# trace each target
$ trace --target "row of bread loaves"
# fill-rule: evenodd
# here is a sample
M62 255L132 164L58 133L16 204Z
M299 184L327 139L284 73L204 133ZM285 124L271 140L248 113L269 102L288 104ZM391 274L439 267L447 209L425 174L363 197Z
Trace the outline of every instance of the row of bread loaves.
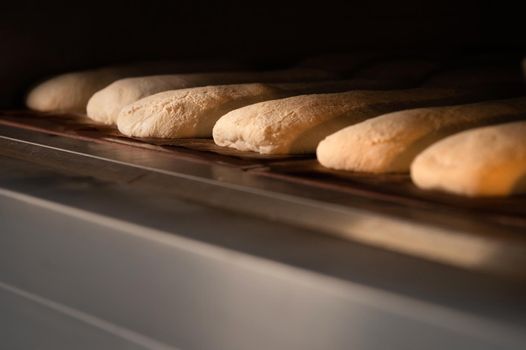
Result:
M434 88L433 84L440 86L448 79L433 77L421 88L375 91L402 87L422 79L437 67L425 61L422 65L413 64L407 74L403 68L389 80L355 78L351 80L325 81L332 77L328 72L302 69L268 72L244 72L166 75L121 79L95 93L87 104L88 117L103 123L117 123L120 131L129 136L177 138L188 137L213 137L217 145L267 154L317 153L318 160L326 167L339 170L378 173L410 171L416 186L427 189L438 189L469 196L504 195L525 191L526 175L526 127L524 122L505 123L525 118L526 112L526 97L485 102L489 98L509 96L507 89L496 90L472 85L468 88ZM40 86L28 96L28 105L36 109L39 93ZM366 72L383 72L381 66L361 70ZM82 105L86 99L85 94L74 103ZM296 83L305 79L312 82ZM233 84L253 81L258 83ZM267 84L274 81L286 83ZM501 83L498 73L495 79Z

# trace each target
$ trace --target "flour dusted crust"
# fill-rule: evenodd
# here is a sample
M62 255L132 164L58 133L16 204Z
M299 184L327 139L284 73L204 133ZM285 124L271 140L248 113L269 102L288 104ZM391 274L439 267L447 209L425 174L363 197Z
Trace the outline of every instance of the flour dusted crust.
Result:
M278 97L280 90L264 84L241 84L239 85L226 85L201 87L162 92L142 99L126 107L120 112L117 125L120 131L127 136L140 137L175 138L196 137L210 137L214 124L222 115L231 110L249 104Z
M413 159L424 149L436 141L447 136L460 131L493 123L504 122L514 119L526 119L526 98L493 101L453 106L421 108L394 112L379 116L345 128L329 136L317 146L317 156L319 161L323 166L334 169L361 172L381 173L394 172L408 172Z
M411 166L411 178L419 188L440 190L460 195L473 197L486 196L504 196L526 192L526 122L522 121L473 129L459 133L444 139L434 144L417 156Z
M129 104L139 100L144 97L163 91L175 89L182 89L194 86L198 86L200 81L206 81L207 74L181 74L179 75L162 75L121 79L114 82L103 89L95 93L89 100L87 106L87 114L89 118L103 124L115 124L118 115L122 108ZM225 73L211 73L216 77Z
M283 82L327 80L334 78L333 74L325 71L308 69L288 69L288 70L257 72L235 72L221 73L162 75L122 79L114 82L105 88L95 93L88 102L87 111L88 117L98 122L106 124L116 124L119 112L127 105L137 101L142 98L164 91L190 88L203 86L257 82Z
M232 111L220 118L214 127L213 134L214 140L218 145L233 148L244 151L252 151L264 154L290 154L313 153L318 143L327 136L345 127L384 113L407 108L465 102L476 98L476 94L468 92L449 89L408 89L406 90L376 91L352 91L343 93L327 94L304 95L258 103Z
M253 151L265 154L303 153L308 150L310 141L316 138L315 133L301 141L300 137L301 133L326 120L336 120L338 116L344 115L348 108L346 106L347 94L324 94L322 95L305 95L259 103L235 110L220 118L213 130L213 137L216 144L233 148L244 151ZM340 122L336 121L333 127L344 126L346 121ZM294 142L299 139L299 144Z
M364 80L345 80L341 81L325 81L321 82L266 84L259 83L245 84L219 85L167 91L143 98L125 107L121 110L117 119L117 124L121 132L126 135L136 137L177 138L198 137L211 137L213 127L218 118L230 111L241 107L263 101L315 91L344 91L357 88L379 89L392 85L391 82L383 82Z

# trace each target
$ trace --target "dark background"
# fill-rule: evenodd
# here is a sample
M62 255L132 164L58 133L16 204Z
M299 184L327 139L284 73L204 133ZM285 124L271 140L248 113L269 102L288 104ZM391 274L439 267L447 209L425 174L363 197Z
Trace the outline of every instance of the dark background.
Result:
M45 76L71 70L127 61L162 59L222 58L246 61L265 66L289 63L300 57L319 53L379 49L387 51L416 50L426 49L444 53L499 52L523 53L526 46L526 27L523 20L525 13L522 6L496 2L460 1L358 1L280 2L258 1L251 2L147 1L6 1L0 1L0 108L9 107L21 101L22 92L33 82Z

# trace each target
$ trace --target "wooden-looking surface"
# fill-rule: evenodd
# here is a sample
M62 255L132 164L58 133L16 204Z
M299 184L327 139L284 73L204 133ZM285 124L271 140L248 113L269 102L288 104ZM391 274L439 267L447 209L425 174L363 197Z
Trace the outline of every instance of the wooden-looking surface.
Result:
M435 209L450 211L456 215L468 215L480 220L526 229L526 194L505 198L466 198L437 192L420 190L412 184L408 174L395 174L377 175L335 171L322 167L313 156L272 156L234 150L216 146L212 139L183 139L175 140L130 138L120 134L116 128L97 124L82 116L49 114L26 111L1 111L0 116L0 124L7 125L96 142L115 143L136 147L152 149L171 154L175 157L188 157L201 161L218 163L238 168L243 171L248 171L259 176L278 179L323 189L329 189L355 196L364 196L385 201L402 206L420 207L429 210Z

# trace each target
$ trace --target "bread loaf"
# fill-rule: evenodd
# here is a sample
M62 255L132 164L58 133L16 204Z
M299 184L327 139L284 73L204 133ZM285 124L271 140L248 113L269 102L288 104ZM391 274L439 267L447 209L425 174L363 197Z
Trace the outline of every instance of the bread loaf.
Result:
M317 147L317 156L320 163L326 167L339 170L376 173L397 172L408 172L411 163L418 153L436 141L447 136L460 131L493 123L500 123L515 119L526 119L526 97L513 99L492 101L453 106L421 108L399 111L382 115L342 129L324 139Z
M267 84L251 84L210 86L176 90L162 92L142 99L123 108L119 115L117 124L120 131L127 136L140 137L173 138L198 137L210 137L212 129L217 119L222 115L233 109L260 101L279 97L280 91Z
M89 99L95 92L103 88L116 80L128 77L150 74L186 72L198 70L198 71L219 70L233 68L231 64L220 63L198 62L148 62L95 69L68 73L56 76L43 82L32 89L28 94L26 98L26 105L31 109L46 112L61 112L86 113L86 106Z
M351 80L349 81L336 81L301 83L275 84L243 84L221 85L166 91L143 98L123 108L119 114L117 121L118 128L125 135L135 137L177 138L194 137L211 137L214 123L223 115L232 110L248 105L263 101L318 91L343 91L360 88L377 89L392 87L397 83L362 80Z
M417 156L411 166L411 178L419 188L439 190L470 197L491 196L504 196L526 192L526 121L489 126L473 129L450 136L432 145Z
M305 95L263 102L237 109L220 118L213 129L213 136L216 144L241 150L258 152L265 154L280 154L313 153L319 142L327 136L345 127L388 112L415 107L434 106L469 102L487 98L487 93L473 89L467 90L445 89L418 89L382 91L353 91L342 93Z
M260 72L239 72L219 73L167 75L149 76L123 79L114 82L105 88L97 92L90 98L87 108L88 117L98 122L106 124L115 124L119 113L122 108L145 97L164 91L211 85L246 83L251 82L284 82L329 80L335 76L331 73L319 70L297 69Z

